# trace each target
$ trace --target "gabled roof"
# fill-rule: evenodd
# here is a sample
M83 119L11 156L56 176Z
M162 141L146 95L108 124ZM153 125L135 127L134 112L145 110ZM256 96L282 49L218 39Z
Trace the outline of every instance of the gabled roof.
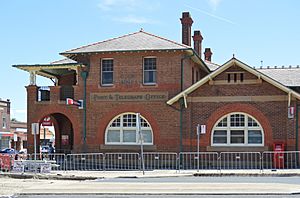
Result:
M290 87L300 86L300 68L294 68L290 67L292 68L266 68L256 69L260 72L274 79L284 85Z
M142 30L141 31L129 34L119 37L99 42L66 51L61 53L62 55L82 53L103 52L111 52L128 51L151 50L180 50L191 49L191 47L186 45L175 42L146 32Z
M271 84L285 92L292 95L293 96L298 99L300 99L300 94L285 86L279 82L260 72L256 70L242 62L235 58L232 58L227 62L213 72L209 74L196 83L191 86L178 94L172 98L168 101L167 100L167 104L171 105L178 101L181 98L186 98L186 96L194 91L198 88L224 71L233 65L236 65L255 75L259 78Z

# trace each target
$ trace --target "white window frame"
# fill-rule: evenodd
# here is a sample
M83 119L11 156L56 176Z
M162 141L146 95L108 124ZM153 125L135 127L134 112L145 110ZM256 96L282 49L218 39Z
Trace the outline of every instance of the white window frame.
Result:
M101 74L100 82L101 86L105 87L106 86L113 86L114 84L114 59L112 58L101 58L100 61L100 66L101 64L100 71L100 76ZM112 70L113 76L113 83L105 84L103 82L103 60L113 60L113 72Z
M127 113L123 113L116 116L110 121L106 128L105 133L105 144L108 145L140 145L138 128L137 126L133 127L123 127L123 116L128 114L132 114L136 115L136 113L130 112L125 112ZM123 131L126 130L135 130L136 132L136 142L131 142L133 143L127 142L123 142ZM120 130L120 142L108 142L107 138L109 129L112 130ZM151 126L149 122L142 116L140 117L145 120L149 126L150 127L143 127L142 125L141 129L142 131L145 130L150 130L152 138L151 137L151 142L143 142L144 145L153 145L154 138L153 135L153 131ZM120 127L110 127L113 122L120 117L121 117L120 122Z
M147 57L143 57L143 85L156 85L157 83L157 57L155 56L145 56ZM155 76L156 74L155 78L156 76L156 81L152 83L153 82L149 83L145 82L145 66L144 62L145 64L145 59L146 59L148 58L155 58L156 60L156 69L154 70L146 70L149 71L155 71Z
M236 146L245 146L249 147L258 146L264 146L264 132L262 127L260 123L252 116L248 114L241 112L233 112L228 114L227 114L219 119L214 125L214 126L211 133L211 145L214 146L227 146L231 147ZM261 131L262 139L262 143L260 144L254 144L248 143L248 131L251 130L259 130ZM230 116L234 114L241 114L245 116L245 121L244 119L245 125L246 126L240 127L231 127L230 122ZM231 143L231 135L230 131L232 131L233 130L244 130L244 142L243 144L239 144ZM215 143L213 142L214 134L215 130L226 130L227 132L227 136L226 134L227 139L227 143L225 144L219 143ZM259 124L258 125L254 127L248 126L248 119L249 117ZM219 127L217 126L219 122L221 122L226 116L227 118L227 126L225 127Z

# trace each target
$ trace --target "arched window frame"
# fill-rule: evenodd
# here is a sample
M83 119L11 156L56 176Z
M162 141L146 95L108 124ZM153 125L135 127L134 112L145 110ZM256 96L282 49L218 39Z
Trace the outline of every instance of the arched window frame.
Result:
M233 112L228 114L227 114L219 119L215 124L212 130L211 135L211 145L214 146L250 146L248 147L257 146L264 146L264 132L262 127L260 123L252 116L243 112ZM262 137L261 143L249 143L248 134L249 130L260 130L261 132L261 139ZM231 143L231 131L235 131L234 130L238 131L239 130L244 130L244 143ZM214 139L215 131L218 130L226 130L226 133L227 143L214 143ZM231 115L238 115L236 114L244 115L244 126L231 126L231 121L230 119ZM249 118L250 118L258 124L258 126L248 126L248 122ZM225 127L225 122L221 122L226 118L227 118L226 123ZM223 126L218 126L219 122L219 124ZM224 123L224 124L220 124L222 123Z
M106 128L105 133L105 144L110 145L139 145L140 143L140 139L137 125L135 124L135 126L124 126L124 116L129 115L136 115L136 113L130 112L125 112L114 117L109 123ZM149 122L141 115L141 119L142 125L141 129L142 131L146 130L150 130L151 132L151 142L143 142L144 145L153 145L153 131L151 126ZM135 130L136 134L136 142L124 142L123 137L124 130ZM109 142L108 139L108 131L110 130L119 130L120 132L120 141L118 142ZM120 126L112 126L113 122L119 119L120 117ZM134 123L137 123L135 118L134 121L135 119Z

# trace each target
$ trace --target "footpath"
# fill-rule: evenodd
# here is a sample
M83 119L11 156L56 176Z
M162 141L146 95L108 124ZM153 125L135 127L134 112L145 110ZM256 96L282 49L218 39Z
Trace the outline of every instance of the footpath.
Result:
M237 182L235 183L200 183L196 182L192 183L188 183L180 182L180 178L176 178L176 182L172 182L172 177L220 177L225 176L240 177L244 176L251 177L257 177L257 180L264 176L271 177L300 177L300 170L264 171L247 171L243 170L213 171L194 171L157 170L153 171L145 171L144 176L142 171L53 171L49 174L19 173L0 173L0 196L24 195L65 194L121 195L138 194L184 194L188 195L197 194L218 195L222 194L259 195L279 195L300 194L300 183L244 183ZM165 178L154 182L145 182L148 178Z

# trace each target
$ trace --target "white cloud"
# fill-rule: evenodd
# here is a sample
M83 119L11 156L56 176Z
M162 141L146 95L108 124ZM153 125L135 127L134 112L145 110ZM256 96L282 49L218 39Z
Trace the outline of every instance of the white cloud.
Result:
M129 16L120 17L116 17L112 19L115 21L124 23L139 24L152 24L157 23L156 21L142 17L140 17L132 15L127 15Z
M113 9L118 7L121 8L129 9L130 10L134 9L139 5L140 1L138 0L101 0L99 4L98 5L99 8L104 11L109 11Z
M208 0L209 4L213 10L214 11L216 11L222 0Z

